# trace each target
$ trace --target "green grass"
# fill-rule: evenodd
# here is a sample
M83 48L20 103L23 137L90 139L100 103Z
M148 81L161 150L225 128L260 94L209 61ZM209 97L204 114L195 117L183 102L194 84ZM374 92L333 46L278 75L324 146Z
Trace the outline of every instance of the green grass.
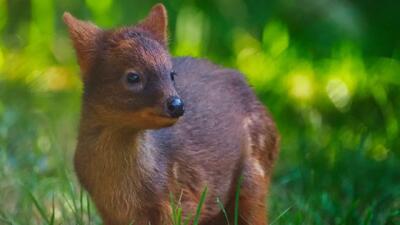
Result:
M270 196L271 210L271 215L278 215L282 212L286 212L273 224L400 224L400 193L398 161L394 159L392 162L378 163L372 160L368 160L358 152L348 152L343 154L334 165L329 165L326 160L314 159L313 162L305 162L297 168L293 168L285 170L284 174L278 173L274 182Z
M170 202L172 210L172 216L171 214L172 224L175 225L186 225L190 224L197 225L199 224L201 214L202 206L203 206L207 196L207 191L208 191L207 187L205 187L200 197L199 202L196 209L196 214L195 212L194 218L190 213L185 217L183 214L183 210L185 210L181 207L180 203L181 195L177 201L175 198L172 194L171 192L170 197Z

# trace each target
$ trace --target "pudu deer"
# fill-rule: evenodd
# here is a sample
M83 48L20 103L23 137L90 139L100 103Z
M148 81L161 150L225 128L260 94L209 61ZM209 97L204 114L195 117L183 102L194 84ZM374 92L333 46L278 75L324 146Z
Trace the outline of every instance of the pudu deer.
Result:
M202 192L207 187L208 193L201 211L200 225L226 225L226 215L232 223L235 205L239 205L239 224L263 225L267 223L265 202L273 165L278 153L278 135L273 121L262 104L248 86L242 74L234 70L222 68L207 61L188 57L174 58L169 54L167 44L167 13L163 4L156 4L147 17L135 25L114 29L104 30L89 22L78 20L68 13L64 13L64 20L68 27L81 71L83 84L82 108L78 140L74 160L75 171L82 186L87 190L106 225L150 224L154 225L171 224L171 210L170 193L179 197L179 205L183 210L183 216L194 215ZM234 201L239 179L241 181L239 201ZM224 207L227 215L222 213L217 197Z

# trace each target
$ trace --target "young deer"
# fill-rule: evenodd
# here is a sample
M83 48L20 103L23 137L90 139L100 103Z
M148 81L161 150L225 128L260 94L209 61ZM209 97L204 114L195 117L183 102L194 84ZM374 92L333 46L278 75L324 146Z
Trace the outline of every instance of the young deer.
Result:
M176 196L185 216L194 215L202 192L207 187L208 193L201 212L200 225L219 225L226 224L225 216L216 202L217 197L224 206L232 223L238 179L242 177L241 190L239 200L239 224L265 225L267 221L265 201L272 169L278 150L278 135L273 121L239 72L217 66L207 61L191 58L171 58L167 48L167 14L163 4L157 4L151 10L147 18L133 26L109 30L103 30L91 23L78 20L68 13L64 13L64 20L68 27L81 70L83 83L83 100L79 133L74 162L76 172L80 182L92 198L105 224L109 225L148 224L156 225L171 224L170 193Z

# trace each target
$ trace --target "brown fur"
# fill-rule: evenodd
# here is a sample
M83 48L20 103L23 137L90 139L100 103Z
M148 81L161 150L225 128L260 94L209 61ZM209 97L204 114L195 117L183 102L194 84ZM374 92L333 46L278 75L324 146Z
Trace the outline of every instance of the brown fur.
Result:
M89 193L106 225L147 224L170 224L171 207L169 203L169 194L173 193L183 209L184 215L194 214L202 192L207 186L208 194L202 211L200 225L220 225L226 223L223 215L216 202L217 197L222 202L227 210L231 224L233 220L234 198L239 177L243 176L239 204L240 224L267 225L265 202L273 165L278 153L278 137L274 123L262 104L257 99L246 83L242 75L236 71L222 68L203 60L188 58L171 58L166 48L167 15L164 7L159 3L151 11L148 17L135 26L105 31L90 23L77 20L67 13L63 17L69 29L83 74L84 90L79 134L75 157L75 169L80 182ZM164 105L169 96L179 96L185 101L185 113L179 120L168 116ZM126 75L129 71L140 74L140 83L133 85L126 83ZM178 74L173 82L169 76L172 69Z

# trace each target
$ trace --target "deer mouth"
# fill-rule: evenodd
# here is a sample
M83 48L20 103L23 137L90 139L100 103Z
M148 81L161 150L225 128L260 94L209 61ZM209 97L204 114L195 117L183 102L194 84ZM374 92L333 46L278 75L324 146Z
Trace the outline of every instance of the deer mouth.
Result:
M160 120L162 121L175 123L179 118L175 118L166 113L160 112L154 112L150 113L150 116L154 118L154 120Z
M172 121L176 121L180 118L175 118L165 114L153 114L154 117L161 119Z

